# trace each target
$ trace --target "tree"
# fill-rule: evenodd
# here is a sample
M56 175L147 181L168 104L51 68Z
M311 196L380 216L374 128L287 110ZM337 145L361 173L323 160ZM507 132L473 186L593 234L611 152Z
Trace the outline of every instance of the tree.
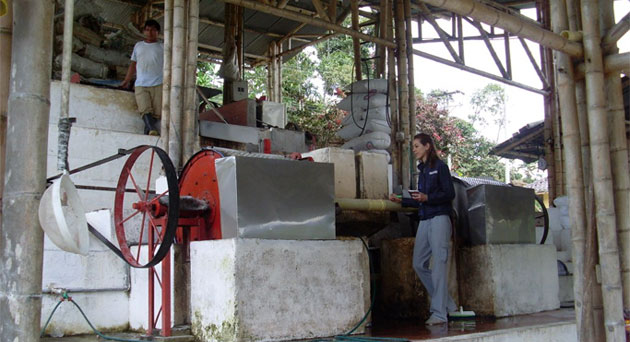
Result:
M477 125L483 128L487 128L491 122L494 125L498 126L496 142L499 141L501 130L505 130L507 124L507 120L505 108L506 99L505 90L501 85L491 83L487 85L482 89L475 92L470 101L474 112L468 116L473 126Z
M448 110L442 107L440 103L445 104L440 98L430 96L418 97L416 108L416 130L431 135L437 148L441 153L441 158L451 157L452 171L464 177L491 178L499 180L504 179L504 169L498 157L489 155L490 150L494 147L494 143L490 142L477 131L472 124L465 121L448 115Z

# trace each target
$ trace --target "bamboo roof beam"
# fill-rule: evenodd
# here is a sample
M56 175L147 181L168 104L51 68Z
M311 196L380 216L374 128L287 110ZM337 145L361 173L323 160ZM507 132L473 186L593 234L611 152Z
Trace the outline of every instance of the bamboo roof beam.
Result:
M278 55L280 57L294 53L299 52L308 47L325 41L331 38L340 35L336 33L333 34L331 34L323 36L317 39L304 44L294 48L284 51Z
M463 16L467 16L471 18L492 26L500 28L518 36L524 38L531 40L545 47L564 52L575 57L580 57L584 54L581 44L570 41L560 35L544 29L527 19L506 13L473 0L422 0L424 3L450 11Z
M320 0L313 0L311 1L316 10L317 13L320 18L326 21L331 21L326 12L323 5Z
M630 73L630 52L626 52L624 53L609 55L604 58L604 71L606 74L614 72L621 72ZM585 67L584 63L581 63L576 66L575 75L576 79L580 79L584 78L585 72Z
M221 52L223 49L218 47L206 44L201 43L197 43L200 50L205 50ZM244 56L252 59L268 61L270 59L266 56L258 55L255 54L245 53Z
M312 17L291 11L270 6L250 0L221 0L221 1L250 9L264 13L280 17L318 27L334 31L335 32L344 34L377 44L381 44L390 47L396 47L395 42L361 33L345 27L325 21L321 19Z
M418 5L424 18L427 20L437 33L441 40L444 44L446 48L451 55L454 61L460 64L464 64L463 60L459 56L450 43L448 35L444 32L436 21L428 8L425 4L421 3Z
M602 37L602 50L606 51L613 47L618 40L630 29L630 12L629 12L613 26L608 30L604 37Z
M260 34L268 36L274 38L280 38L284 37L284 35L279 33L260 30L246 27L245 26L244 31L256 34ZM225 24L221 22L213 20L206 18L201 18L198 20L202 23L218 27L224 28ZM292 37L292 39L301 41L305 42L309 42L309 40L305 39Z

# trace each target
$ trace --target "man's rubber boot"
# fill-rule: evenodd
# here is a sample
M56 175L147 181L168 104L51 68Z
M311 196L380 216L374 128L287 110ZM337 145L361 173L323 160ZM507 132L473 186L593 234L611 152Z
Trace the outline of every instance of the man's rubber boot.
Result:
M145 125L144 132L145 135L157 136L160 134L159 133L155 125L157 120L153 118L151 114L144 114L142 117L143 120Z

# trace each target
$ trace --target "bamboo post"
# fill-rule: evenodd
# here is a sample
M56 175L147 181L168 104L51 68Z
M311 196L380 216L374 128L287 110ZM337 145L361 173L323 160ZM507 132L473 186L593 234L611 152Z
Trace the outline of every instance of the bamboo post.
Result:
M584 51L586 70L585 78L587 90L588 120L591 145L591 158L595 199L597 231L600 265L606 339L610 342L615 341L621 341L625 339L625 333L623 317L623 300L621 288L620 266L616 227L616 219L609 144L603 63L597 1L589 0L581 0Z
M172 43L173 47L172 56L171 81L170 104L169 144L169 156L176 168L179 169L182 165L182 133L183 101L184 71L185 67L185 39L186 31L184 27L185 10L184 5L184 0L174 0L173 9L173 39Z
M63 50L62 57L62 76L61 81L62 85L61 94L60 114L58 121L58 144L57 169L60 171L69 169L68 162L68 153L71 125L69 118L70 86L71 67L74 14L74 0L66 0L64 6Z
M583 326L584 306L584 269L586 218L584 185L579 124L577 111L575 83L573 73L573 65L570 57L563 52L553 51L556 62L556 85L558 93L560 111L562 116L562 124L563 132L562 136L565 154L566 168L574 171L565 173L567 191L569 198L569 204L572 240L572 259L574 266L573 275L573 285L578 341L587 341ZM551 6L551 15L553 31L557 33L568 28L568 20L564 1L552 1Z
M602 49L607 52L612 48L618 50L616 46L616 42L630 29L630 13L627 13L616 25L614 22L614 17L611 15L615 13L613 9L609 9L611 16L613 20L609 25L613 25L605 28L605 34L602 38Z
M233 83L236 79L226 71L230 69L229 65L233 62L237 54L236 47L236 34L235 34L237 23L236 17L237 13L236 6L231 4L226 3L224 17L225 17L224 38L223 61L222 68L224 71L222 76L224 80L223 89L223 104L225 105L234 102Z
M402 170L402 184L404 189L409 189L411 176L410 144L409 109L409 94L408 81L407 58L406 51L407 47L406 42L404 11L404 0L396 0L395 5L395 10L396 40L398 44L398 57L397 61L399 97L399 114L401 130L404 135L401 152Z
M354 61L356 76L356 80L358 81L362 80L361 55L360 48L360 41L357 37L352 37L353 43ZM359 30L358 0L350 0L351 8L351 15L352 29L358 32Z
M618 72L613 72L605 75L606 90L608 109L608 118L611 156L615 209L617 217L617 240L618 238L621 264L621 277L623 300L623 310L630 315L630 173L628 173L628 149L626 135L625 115L620 76ZM599 0L601 23L601 32L607 32L615 25L613 5L613 0ZM607 52L615 54L619 51L614 42L609 45Z
M4 177L6 148L6 140L7 110L9 91L9 86L11 63L12 39L12 31L13 11L12 0L7 0L7 12L4 16L0 17L0 46L3 46L0 50L0 204L2 200L2 194L4 186ZM2 219L2 210L0 205L0 223ZM0 224L0 235L3 229Z
M183 160L188 160L193 154L199 136L196 132L197 112L196 76L198 48L197 44L198 40L199 14L199 0L190 0L188 8L188 41L186 63L186 71L185 114L183 122L184 141L183 142Z
M172 56L173 26L173 0L164 0L164 26L163 30L164 44L164 60L163 73L162 96L161 125L160 133L161 137L160 141L163 149L168 153L169 151L170 103L171 81Z
M392 144L391 149L393 176L393 186L402 185L402 172L401 149L400 145L404 139L401 132L399 111L398 102L398 88L396 80L396 64L394 48L387 46L387 61L389 108L389 112L392 130ZM393 36L392 16L393 14L393 0L380 0L385 2L386 12L385 30L387 35L387 40L392 40Z
M376 70L376 78L385 78L386 62L386 47L381 44L377 44L376 55L377 53ZM386 22L387 18L387 2L381 1L379 5L379 23L378 27L379 31L379 37L382 39L387 40L387 26Z
M2 270L0 274L0 341L40 341L40 319L42 312L42 277L44 234L37 219L39 202L45 189L49 113L50 109L50 76L52 65L52 41L50 31L53 26L54 1L21 0L13 2L13 32L10 87L6 143L6 170L4 176L2 229L0 237L0 253L2 260ZM5 50L4 44L0 49Z
M595 225L594 202L592 188L592 182L590 156L590 142L589 137L585 85L584 79L575 83L576 95L576 104L580 134L582 165L581 169L583 174L583 188L586 217L585 243L583 261L584 262L583 271L584 276L582 294L582 316L581 329L578 333L582 341L595 341L593 342L605 341L603 329L596 330L596 327L603 326L603 321L601 313L601 290L596 280L597 251ZM571 26L572 19L577 17L569 15L569 26ZM569 0L567 3L567 9L571 8ZM596 306L599 311L596 315ZM595 295L599 293L599 297Z

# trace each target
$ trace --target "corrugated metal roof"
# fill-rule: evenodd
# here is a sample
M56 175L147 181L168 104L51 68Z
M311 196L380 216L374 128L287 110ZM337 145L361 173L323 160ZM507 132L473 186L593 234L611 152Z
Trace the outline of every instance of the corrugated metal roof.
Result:
M298 22L251 10L245 8L244 15L244 25L246 30L244 36L245 54L263 56L267 55L269 44L280 39L279 35L285 36L299 26ZM77 0L75 6L91 13L109 23L126 27L132 20L134 14L147 4L148 0ZM200 7L199 42L217 49L223 48L224 29L220 26L224 19L224 9L225 5L222 1L214 0L200 0ZM288 6L295 10L301 9L305 15L311 14L316 11L311 0L290 0ZM491 3L507 4L515 8L532 7L534 2L530 1L500 0L496 1L480 0ZM299 30L295 34L313 34L322 35L326 33L325 29L307 25ZM158 22L163 25L163 19L160 15L162 3L156 2L155 6ZM339 17L349 4L349 0L343 0L337 12ZM307 43L303 40L292 40L291 49ZM362 2L378 6L379 0L370 0ZM80 15L81 11L75 11L75 15ZM285 44L284 49L289 49L288 44ZM207 21L215 22L219 24L211 24ZM285 60L292 56L288 55ZM312 40L316 38L308 38Z
M539 158L544 156L544 134L543 130L544 126L544 121L537 121L524 126L509 139L495 146L490 153L499 156L510 159L518 159L522 160L526 163L530 163L538 160Z

